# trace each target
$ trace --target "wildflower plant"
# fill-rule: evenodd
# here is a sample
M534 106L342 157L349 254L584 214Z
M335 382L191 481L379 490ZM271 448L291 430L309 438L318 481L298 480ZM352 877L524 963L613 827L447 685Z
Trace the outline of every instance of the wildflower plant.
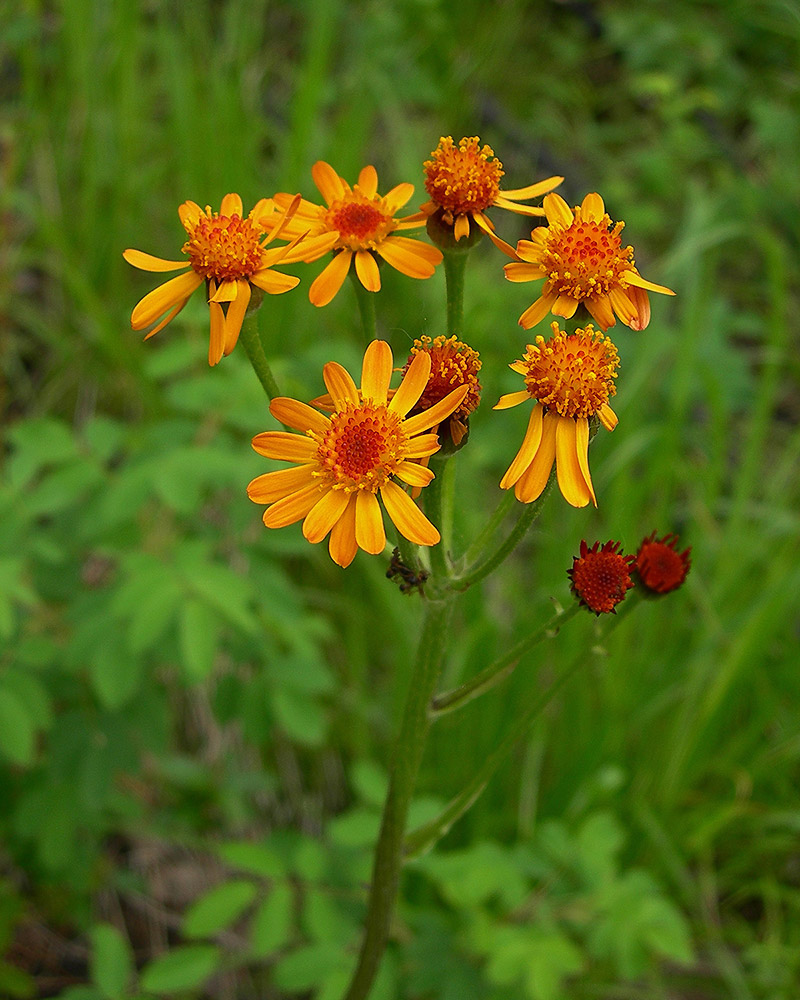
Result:
M344 570L357 558L383 558L401 601L420 600L424 606L415 662L394 750L359 951L345 1000L363 1000L370 994L388 939L404 861L427 852L475 802L499 765L580 663L522 706L486 762L440 814L414 830L407 830L409 808L430 726L501 684L536 645L557 642L558 633L584 609L612 624L635 606L637 595L665 595L681 586L690 567L689 549L679 552L676 535L648 534L635 554L624 555L621 542L574 540L575 559L568 573L573 600L457 687L443 691L439 684L448 651L449 624L460 595L496 571L516 548L547 502L601 506L589 469L589 446L599 428L614 432L618 419L609 402L618 392L619 352L606 332L618 319L637 331L650 324L649 292L674 293L641 277L599 194L589 194L575 210L551 190L564 180L557 176L516 189L501 189L502 164L476 136L455 142L444 137L423 167L428 198L416 215L397 215L413 199L413 184L402 180L380 197L375 167L365 166L353 187L321 159L311 171L324 205L284 192L262 198L245 218L239 196L227 195L218 214L187 200L178 211L188 237L183 249L189 262L162 260L132 249L124 253L129 263L146 270L190 269L144 297L133 311L132 328L160 330L182 309L190 295L205 282L211 325L209 362L214 365L242 339L275 419L288 429L256 432L251 446L270 464L246 486L250 500L264 507L263 522L270 531L301 521L303 537L314 546L327 538L330 558ZM543 293L519 320L529 330L551 313L560 318L526 344L520 343L512 313L490 335L506 341L511 370L523 380L521 387L499 397L495 411L531 404L521 444L496 457L507 467L498 484L497 506L475 538L458 550L449 529L453 519L455 462L470 461L470 418L481 402L480 332L470 344L464 340L463 294L468 257L485 235L508 257L505 276L516 283L544 278ZM307 292L316 307L330 302L351 274L367 339L358 380L333 357L322 367L315 399L301 400L280 393L259 337L255 312L261 293L287 292L303 280L273 270L277 265L312 262L331 255ZM447 295L445 333L415 338L407 359L396 359L388 342L377 335L375 300L383 285L380 264L389 264L386 280L428 279L443 262ZM515 249L500 237L486 211L496 207L547 220ZM557 510L550 531L560 531ZM504 287L498 261L498 294Z

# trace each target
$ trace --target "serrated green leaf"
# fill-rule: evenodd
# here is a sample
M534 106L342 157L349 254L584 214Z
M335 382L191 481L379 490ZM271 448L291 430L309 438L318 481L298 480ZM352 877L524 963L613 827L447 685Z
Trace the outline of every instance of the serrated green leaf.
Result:
M30 766L34 761L36 727L34 721L25 706L14 692L3 687L0 691L0 753L13 763L23 766Z
M173 993L199 987L218 969L221 956L219 949L215 946L198 944L178 947L160 956L149 963L143 970L140 977L140 982L143 989L156 993Z
M92 948L90 967L92 981L109 1000L120 1000L125 994L133 973L133 962L129 943L115 926L108 924L97 924L88 932Z
M186 935L193 938L213 936L237 921L252 903L257 893L257 887L253 882L245 880L234 880L214 887L190 905L184 917L183 928Z
M218 634L218 626L213 614L209 613L208 606L191 597L183 602L179 614L179 638L182 662L187 679L193 682L203 680L211 672L216 654Z
M272 889L267 897L258 908L251 923L250 934L252 952L255 958L265 958L284 947L291 937L293 929L293 912L294 904L292 891L288 884L279 883Z

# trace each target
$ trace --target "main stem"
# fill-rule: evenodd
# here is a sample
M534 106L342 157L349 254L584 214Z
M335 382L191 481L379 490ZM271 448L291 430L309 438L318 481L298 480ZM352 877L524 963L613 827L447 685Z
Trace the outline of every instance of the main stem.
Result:
M403 858L403 848L408 811L421 762L429 725L428 707L439 676L441 663L447 640L452 601L427 601L418 651L406 699L400 731L393 754L390 779L375 856L363 941L356 970L343 1000L365 1000L373 984L387 943L392 915L398 891Z
M257 311L247 312L243 321L239 339L242 344L250 362L267 396L271 400L281 395L264 352L258 329Z

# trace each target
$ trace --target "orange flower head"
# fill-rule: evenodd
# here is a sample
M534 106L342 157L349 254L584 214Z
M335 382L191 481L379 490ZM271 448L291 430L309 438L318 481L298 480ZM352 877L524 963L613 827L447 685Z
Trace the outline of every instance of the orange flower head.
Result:
M500 483L505 490L514 485L516 498L527 503L537 499L546 487L554 462L560 490L569 503L579 508L596 501L588 465L589 421L595 416L608 431L614 431L618 418L607 402L616 392L615 382L619 361L616 347L608 337L593 329L591 324L568 335L554 321L551 338L536 337L536 344L529 344L523 359L510 364L511 369L523 376L526 388L504 395L494 409L509 408L532 399L536 400L521 448Z
M210 316L209 364L215 365L235 347L255 287L259 301L263 293L280 294L298 285L299 278L273 270L274 265L294 263L329 249L333 242L328 238L304 239L304 233L295 233L291 244L269 248L268 244L285 233L300 202L299 195L293 198L277 213L271 199L261 199L245 218L240 195L228 193L222 200L220 211L213 213L209 205L203 210L194 201L185 201L177 211L188 237L182 248L189 261L170 261L133 249L125 250L123 256L132 266L154 272L185 271L144 296L131 313L131 327L139 331L157 323L145 336L147 340L166 326L185 306L194 291L205 281L207 287Z
M514 249L495 235L493 224L485 212L489 207L500 207L517 213L542 216L543 208L518 203L551 191L563 181L563 177L555 176L524 188L502 191L499 183L504 174L502 164L488 144L481 145L478 136L462 138L456 146L451 136L441 137L438 145L424 165L426 179L424 184L431 200L420 207L424 216L437 215L445 225L452 228L452 235L457 242L470 234L470 220L491 238L494 243L509 256L516 259Z
M598 615L605 613L615 613L615 606L624 599L626 592L634 586L630 573L635 556L623 556L619 551L621 543L609 541L601 546L597 541L590 549L583 539L580 544L580 556L574 558L573 566L567 573L571 580L571 590L579 598L580 603Z
M390 395L389 385L393 368L392 352L386 341L372 341L364 356L360 389L343 367L332 361L323 367L323 378L335 411L329 417L305 403L282 397L273 399L269 409L278 420L302 434L268 431L254 437L253 448L265 457L292 462L294 467L260 475L248 485L248 494L254 502L269 505L263 516L266 527L277 528L302 520L305 539L316 544L330 533L329 553L337 564L348 567L359 548L376 555L387 545L379 498L399 532L416 544L430 546L439 542L439 533L399 483L418 489L429 484L434 474L422 463L439 449L438 437L431 430L458 409L469 389L466 385L454 389L441 400L421 412L412 414L427 384L430 371L430 356L423 351L406 370L399 387Z
M421 352L429 353L431 361L431 369L428 382L413 412L421 411L437 403L454 389L465 384L468 390L462 403L449 419L448 428L453 444L458 448L467 432L466 418L478 407L482 388L477 376L482 366L478 352L453 336L448 337L440 336L432 339L426 335L415 340L403 372L407 371L414 358Z
M648 281L641 276L635 266L632 246L623 244L621 237L624 222L612 222L599 195L595 193L586 196L581 205L572 210L558 194L548 194L542 202L549 226L533 229L530 241L522 240L517 244L516 261L505 266L506 277L516 283L545 278L542 294L521 316L519 322L526 329L536 325L548 312L570 319L582 303L603 331L616 324L615 313L625 325L637 330L643 329L649 324L650 310L647 290L673 295L670 289Z
M384 196L378 194L378 177L373 165L362 168L356 185L351 186L324 161L318 161L312 169L312 177L324 200L325 206L301 200L295 216L286 231L288 236L298 236L304 232L317 237L329 236L332 242L309 260L321 258L328 250L333 250L334 256L309 288L309 299L315 306L325 306L336 296L353 265L358 279L367 291L377 292L381 287L379 260L384 261L405 275L420 279L431 277L442 258L440 251L426 243L398 235L399 231L420 227L424 222L424 216L397 217L397 212L412 198L414 187L409 183L398 184ZM284 209L290 204L292 195L279 193L274 196L275 204Z
M689 571L691 564L691 547L687 547L683 552L677 552L678 536L671 533L658 540L654 531L643 540L636 555L636 570L643 585L653 593L664 594L673 591L682 585Z

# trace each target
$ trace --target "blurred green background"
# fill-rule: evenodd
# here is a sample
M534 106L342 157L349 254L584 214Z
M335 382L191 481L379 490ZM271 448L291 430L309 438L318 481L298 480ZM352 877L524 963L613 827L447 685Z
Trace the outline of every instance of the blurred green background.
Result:
M413 653L419 602L385 581L386 560L360 553L346 573L293 529L266 532L243 487L268 465L248 448L251 435L275 425L242 351L207 368L208 311L199 293L171 326L145 345L128 327L131 307L160 280L122 262L126 246L173 258L184 241L176 207L187 198L216 207L226 191L239 191L246 207L280 189L315 197L309 167L322 157L353 182L364 163L376 164L382 192L404 180L418 185L412 207L425 199L421 166L442 135L480 135L504 162L507 188L561 172L570 205L597 189L633 244L641 273L678 291L675 300L655 295L648 331L613 330L621 357L615 434L597 436L591 458L600 509L572 510L556 495L515 557L461 602L445 674L448 685L475 672L569 599L566 573L581 539L619 539L630 552L649 531L677 531L693 549L693 571L681 592L640 608L604 638L607 623L583 614L493 693L435 726L414 811L421 821L463 786L525 702L579 658L587 661L479 801L433 853L410 866L375 1000L795 1000L800 993L800 601L798 258L800 187L800 8L794 0L617 3L442 0L100 2L96 0L5 0L0 37L0 347L2 431L0 509L0 997L82 1000L339 998L353 958L391 743ZM491 413L491 403L516 386L506 366L525 349L517 318L540 287L504 282L501 255L487 244L474 251L468 270L466 337L483 357L484 402L458 466L458 537L466 544L499 499L498 481L520 443L524 413ZM351 288L317 311L305 293L320 264L298 269L300 289L266 301L259 315L264 342L284 393L307 399L319 393L325 360L357 366L363 347ZM414 337L444 333L444 274L422 283L385 270L378 325L400 364ZM528 234L523 220L494 216L510 242Z

